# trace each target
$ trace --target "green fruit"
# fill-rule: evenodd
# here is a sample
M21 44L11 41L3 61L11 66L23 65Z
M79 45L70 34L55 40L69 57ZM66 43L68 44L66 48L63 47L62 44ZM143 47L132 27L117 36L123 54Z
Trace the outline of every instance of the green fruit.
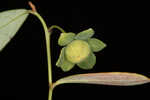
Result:
M58 44L61 46L64 46L68 44L72 41L74 40L75 34L73 33L61 33L61 34L58 40Z
M91 52L89 56L83 61L77 64L81 69L88 70L92 69L96 63L96 55L95 57L94 53Z
M69 44L67 46L65 50L66 57L70 62L75 63L75 64L80 62L87 58L89 56L90 52L91 52L90 47L87 42L86 42L82 40L75 40L73 41Z
M75 39L79 40L77 39L82 40L86 40L92 37L94 34L95 33L93 29L91 28L88 29L83 31L77 34L75 38Z
M93 52L97 52L100 51L106 47L106 44L104 43L100 40L95 38L90 38L92 39L88 39L88 43L90 46Z

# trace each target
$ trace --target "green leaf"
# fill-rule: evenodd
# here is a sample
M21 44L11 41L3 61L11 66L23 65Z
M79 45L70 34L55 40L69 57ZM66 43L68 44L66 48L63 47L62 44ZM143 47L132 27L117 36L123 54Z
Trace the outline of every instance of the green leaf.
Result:
M90 38L92 39L88 39L88 42L93 52L98 52L102 50L106 47L106 44L100 40L95 38Z
M4 11L0 13L0 51L2 50L13 37L19 29L27 17L28 15L28 11L24 9L15 9L17 10L12 10Z
M88 29L81 32L76 35L75 39L86 40L89 38L91 38L94 34L95 33L93 29L91 28Z
M88 70L93 68L96 63L96 55L95 57L94 53L91 52L88 58L87 58L83 61L77 64L81 69Z
M82 83L91 84L106 85L124 86L128 86L139 85L143 84L148 83L150 82L150 79L148 77L138 74L134 73L120 72L108 72L104 73L96 73L82 74L74 75L63 78L59 80L55 83L54 82L54 87L56 87L58 85L68 83Z
M65 56L65 48L66 47L62 48L59 58L56 64L56 66L60 67L64 72L70 71L74 66L75 64L72 63L67 60Z
M73 33L61 33L61 34L58 40L58 44L61 46L64 46L68 44L72 41L74 40L75 34Z

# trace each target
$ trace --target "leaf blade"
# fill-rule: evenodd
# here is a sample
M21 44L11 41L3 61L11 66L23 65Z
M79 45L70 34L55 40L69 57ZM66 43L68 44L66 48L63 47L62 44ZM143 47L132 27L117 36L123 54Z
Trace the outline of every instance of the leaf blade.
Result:
M106 73L97 73L85 74L81 74L69 76L61 79L56 82L54 86L61 85L59 84L72 83L78 83L91 84L106 85L122 86L128 86L139 85L143 84L148 83L150 82L150 79L148 77L138 74L134 73L120 72L108 72Z
M15 9L17 10L12 10L4 11L0 13L0 51L4 48L11 39L11 38L15 37L14 36L17 32L27 17L29 13L26 9Z

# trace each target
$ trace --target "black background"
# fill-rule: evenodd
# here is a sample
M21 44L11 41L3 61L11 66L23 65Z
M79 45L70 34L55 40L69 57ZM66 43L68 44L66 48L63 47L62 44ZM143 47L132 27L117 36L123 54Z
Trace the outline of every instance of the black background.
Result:
M128 7L121 5L118 7L114 6L107 9L101 2L98 6L91 3L89 5L85 3L83 4L72 5L76 2L71 1L71 4L64 4L59 1L51 2L53 1L39 0L32 0L37 7L38 12L41 14L47 23L48 26L54 25L58 25L64 29L69 32L71 31L77 33L81 31L89 28L93 28L96 32L95 37L100 39L105 42L108 46L102 51L96 54L97 58L97 62L95 68L89 71L84 71L80 69L76 66L72 71L66 73L62 72L60 68L56 68L55 63L58 58L61 47L58 46L57 42L60 32L56 30L54 31L51 39L52 49L53 80L55 81L60 78L65 76L79 73L106 72L111 72L115 71L124 72L134 72L142 74L150 77L149 63L148 59L149 55L148 49L149 43L148 35L146 31L147 27L146 23L148 23L147 17L147 13L142 10L138 7L131 8L130 4ZM32 15L30 15L15 37L11 41L0 54L0 98L3 97L6 99L11 97L11 100L34 100L38 99L43 100L47 100L48 90L48 82L47 65L45 47L45 43L43 29L38 19ZM138 86L128 87L119 87L99 85L66 84L57 87L54 91L53 100L60 100L58 99L67 100L73 99L84 100L98 100L103 98L108 99L131 99L139 98L144 99L148 97L148 91L150 88L150 84L146 84ZM23 8L30 9L27 2L29 0L4 0L5 2L0 2L0 11L19 8ZM104 22L105 24L105 32L104 29Z

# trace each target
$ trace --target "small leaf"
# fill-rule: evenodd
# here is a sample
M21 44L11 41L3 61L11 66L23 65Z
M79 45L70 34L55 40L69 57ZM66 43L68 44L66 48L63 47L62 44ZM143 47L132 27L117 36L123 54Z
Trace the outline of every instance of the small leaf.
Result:
M68 44L72 41L74 40L75 34L73 33L61 33L61 34L58 40L58 44L61 46L64 46Z
M65 53L65 48L66 47L62 48L59 58L56 64L56 66L60 67L64 72L70 71L74 66L76 64L74 64L70 62L66 59L65 55L64 51Z
M88 39L88 42L93 52L98 52L105 48L106 46L106 44L102 42L102 41L95 38L90 38L92 39Z
M95 57L94 53L91 52L88 58L87 58L83 61L77 64L81 69L88 70L92 69L96 63L96 55Z
M28 15L28 11L24 9L15 9L17 10L12 10L4 11L0 13L0 51L4 48L11 39L12 37L13 39L13 37L19 29L27 17Z
M148 83L150 82L150 79L148 77L138 74L134 73L120 72L108 72L104 73L98 73L82 74L74 75L63 78L57 81L54 85L54 87L61 84L70 83L81 83L92 84L107 85L123 86L128 86L139 85L143 84Z
M81 32L76 35L75 39L86 40L89 38L91 38L94 34L94 30L91 28L88 29Z

